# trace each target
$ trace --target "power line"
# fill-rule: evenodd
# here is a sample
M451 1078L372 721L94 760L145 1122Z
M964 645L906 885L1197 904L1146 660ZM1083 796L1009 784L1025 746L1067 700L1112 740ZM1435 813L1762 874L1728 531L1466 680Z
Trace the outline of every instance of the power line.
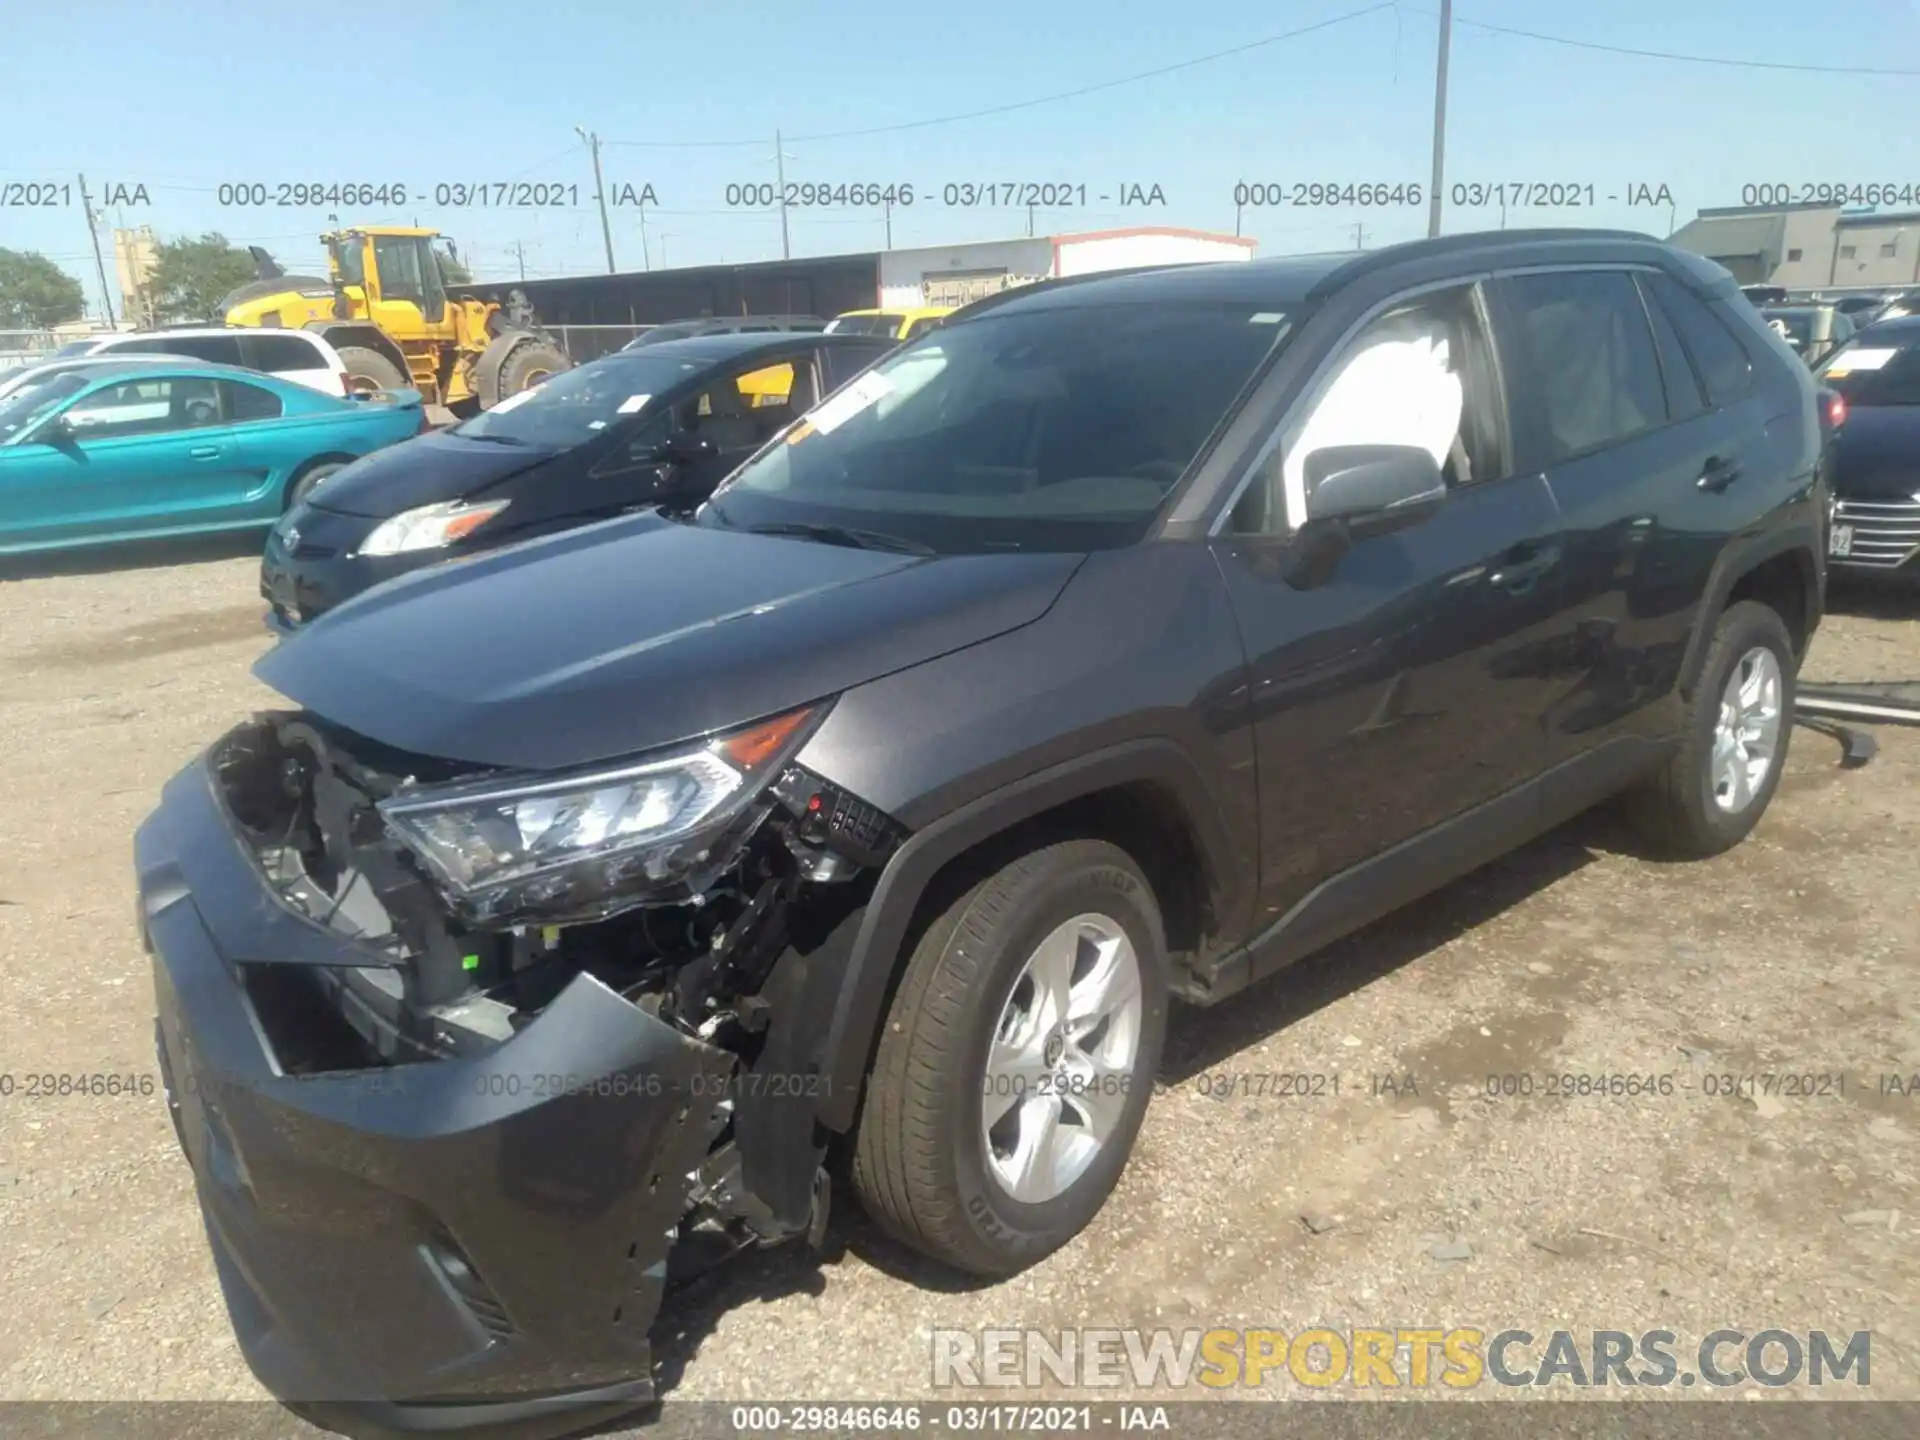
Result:
M1752 60L1681 53L1623 46L1552 35L1456 17L1455 23L1479 30L1573 48L1627 56L1733 68L1842 75L1909 77L1920 76L1920 69L1814 64ZM1437 11L1417 10L1421 15L1436 16Z
M1395 7L1392 0L1384 1L1309 25L1161 67L1057 93L971 111L893 124L785 137L791 141L808 143L901 132L999 115L1076 98L1148 80L1277 44ZM704 140L700 141L606 141L608 147L663 149L760 147L765 141Z

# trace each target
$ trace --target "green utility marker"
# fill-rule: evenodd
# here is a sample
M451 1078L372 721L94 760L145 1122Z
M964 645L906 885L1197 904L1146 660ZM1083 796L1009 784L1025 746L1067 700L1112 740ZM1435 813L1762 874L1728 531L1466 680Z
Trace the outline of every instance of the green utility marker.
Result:
M469 971L475 970L479 967L480 961L480 957L476 954L470 954L463 957L462 962L463 969Z

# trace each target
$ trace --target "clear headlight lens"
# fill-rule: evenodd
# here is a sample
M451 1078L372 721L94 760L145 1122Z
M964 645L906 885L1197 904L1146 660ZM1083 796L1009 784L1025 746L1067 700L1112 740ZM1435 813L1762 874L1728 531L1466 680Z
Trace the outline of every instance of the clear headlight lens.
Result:
M659 758L560 777L505 778L468 785L423 787L390 796L379 807L393 833L424 862L456 905L472 915L489 916L513 909L596 908L682 880L711 860L713 847L765 788L812 729L823 708L810 706Z
M474 504L458 501L442 502L416 508L392 517L378 525L359 548L360 555L383 556L445 547L471 534L507 508L510 501L501 499Z

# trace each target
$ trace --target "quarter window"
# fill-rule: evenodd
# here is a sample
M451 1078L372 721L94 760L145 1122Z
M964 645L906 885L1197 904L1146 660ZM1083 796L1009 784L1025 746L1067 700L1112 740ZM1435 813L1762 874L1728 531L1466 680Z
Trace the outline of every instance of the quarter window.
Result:
M1663 272L1641 276L1649 294L1673 324L1702 379L1710 406L1717 408L1731 404L1750 390L1753 376L1752 363L1744 347L1714 309Z
M1525 428L1536 463L1546 466L1624 442L1665 422L1666 405L1653 335L1631 276L1621 272L1569 272L1515 277L1505 283L1512 311L1513 353L1509 358L1509 373L1524 377L1529 401L1516 410L1516 425Z
M246 347L252 351L251 368L277 374L328 369L327 364L313 344L285 335L262 334L248 337Z
M279 418L283 412L281 397L259 386L222 380L219 384L226 403L226 418L232 422L247 422Z

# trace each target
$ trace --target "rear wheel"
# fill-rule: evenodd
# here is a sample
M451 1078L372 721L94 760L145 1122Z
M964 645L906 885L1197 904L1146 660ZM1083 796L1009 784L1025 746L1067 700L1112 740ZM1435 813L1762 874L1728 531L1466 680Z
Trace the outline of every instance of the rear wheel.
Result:
M310 465L295 476L288 490L286 508L290 509L301 502L327 477L345 468L349 461L321 461Z
M349 393L364 394L409 387L409 380L387 357L370 348L355 346L340 347L338 352L346 372Z
M1104 841L1076 840L1046 846L1013 860L968 890L929 926L913 952L884 1025L855 1144L853 1179L870 1215L896 1238L946 1263L986 1276L1016 1273L1067 1242L1097 1215L1126 1165L1148 1101L1165 1033L1169 983L1162 919L1151 887L1127 853Z
M1635 820L1659 849L1679 857L1705 858L1731 849L1756 827L1777 788L1791 738L1796 669L1793 643L1778 612L1757 601L1742 601L1730 607L1718 620L1699 681L1687 710L1679 748L1651 779L1627 798Z
M571 363L565 354L550 344L535 341L518 346L509 355L500 373L499 398L508 398L536 385L553 375L571 368Z

